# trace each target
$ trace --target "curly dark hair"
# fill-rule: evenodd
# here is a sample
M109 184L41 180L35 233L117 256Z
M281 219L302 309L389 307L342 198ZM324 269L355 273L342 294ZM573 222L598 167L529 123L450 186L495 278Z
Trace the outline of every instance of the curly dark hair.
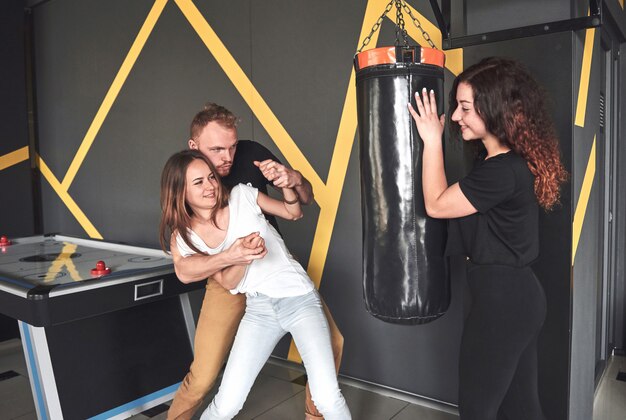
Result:
M484 122L487 130L512 150L525 159L530 170L535 177L534 188L538 203L546 210L551 210L559 201L561 184L568 179L568 174L561 161L557 135L554 124L547 111L546 102L547 95L544 90L521 64L511 59L491 57L486 58L464 70L455 80L450 95L449 118L457 107L456 94L459 83L465 83L472 88L474 99L474 107ZM459 136L460 128L458 123L450 121L451 134Z

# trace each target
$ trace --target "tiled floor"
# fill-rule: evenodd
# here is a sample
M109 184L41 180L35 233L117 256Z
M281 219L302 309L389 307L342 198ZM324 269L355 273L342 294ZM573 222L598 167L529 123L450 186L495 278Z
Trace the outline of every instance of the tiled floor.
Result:
M593 420L622 420L626 418L626 357L620 356L612 356L595 395Z
M303 419L304 405L303 372L298 366L273 359L266 364L258 378L238 419L273 420L284 420ZM350 408L354 419L363 420L450 420L459 419L454 408L440 405L383 389L373 387L347 379L341 379L341 388ZM20 341L15 339L0 343L0 420L36 420L36 415ZM594 420L624 420L626 411L626 382L617 379L619 372L626 372L626 358L614 356L599 387L595 399ZM169 402L132 417L133 420L143 420L148 419L165 420ZM213 395L210 393L205 404L199 412L207 405ZM194 419L200 418L198 413Z
M264 367L256 381L243 409L236 418L241 419L270 420L291 420L304 418L304 387L303 372L299 367L286 362L272 359ZM365 420L405 420L419 418L425 420L453 420L458 418L453 407L442 407L451 413L433 409L366 389L356 381L346 380L341 382L341 388L350 408L354 419ZM36 420L36 415L20 341L15 339L0 343L0 420ZM169 402L130 418L134 420L165 420ZM212 397L212 392L207 398L205 404L193 419L197 419Z

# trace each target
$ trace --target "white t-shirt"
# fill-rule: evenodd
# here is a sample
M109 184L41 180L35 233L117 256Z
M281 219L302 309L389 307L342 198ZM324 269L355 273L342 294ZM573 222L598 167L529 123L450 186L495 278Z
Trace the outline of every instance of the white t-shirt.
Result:
M282 238L278 233L266 220L257 202L258 189L240 184L232 188L229 199L229 224L224 241L215 248L211 248L193 231L189 230L189 238L198 249L210 255L214 255L228 248L234 241L251 233L258 232L265 241L265 245L268 251L262 259L255 260L249 265L243 278L231 293L247 293L252 294L259 293L276 298L304 295L314 289L314 285L303 268L291 255L287 249ZM184 258L196 253L183 241L182 236L177 234L177 244L179 251Z

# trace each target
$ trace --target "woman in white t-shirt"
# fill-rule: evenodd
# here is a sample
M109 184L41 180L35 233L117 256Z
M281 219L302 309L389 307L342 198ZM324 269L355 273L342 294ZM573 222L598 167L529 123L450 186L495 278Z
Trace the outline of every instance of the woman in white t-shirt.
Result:
M215 275L214 279L233 294L246 293L246 311L236 335L218 393L200 419L231 419L240 411L256 378L278 341L288 332L292 334L306 368L313 400L326 420L351 419L350 412L338 386L328 326L317 291L303 268L292 257L279 234L265 219L263 212L291 220L301 219L302 213L296 191L283 187L283 201L274 199L249 186L239 184L228 193L221 183L210 162L197 150L185 150L170 157L163 170L161 188L162 223L175 238L178 249L183 258L198 253L213 255L224 251L239 238L257 232L265 243L266 255L248 265L236 265L226 268Z

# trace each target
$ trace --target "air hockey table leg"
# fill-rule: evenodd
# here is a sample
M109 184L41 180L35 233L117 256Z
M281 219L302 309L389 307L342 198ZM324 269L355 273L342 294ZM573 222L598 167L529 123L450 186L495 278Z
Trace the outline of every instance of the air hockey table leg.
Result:
M176 384L136 400L130 402L114 409L108 411L89 418L86 420L121 420L126 419L134 415L139 414L146 410L173 399L174 395L181 383L176 383Z
M38 419L43 420L48 420L63 419L61 407L51 362L45 331L44 327L34 327L22 321L18 321L31 388Z

